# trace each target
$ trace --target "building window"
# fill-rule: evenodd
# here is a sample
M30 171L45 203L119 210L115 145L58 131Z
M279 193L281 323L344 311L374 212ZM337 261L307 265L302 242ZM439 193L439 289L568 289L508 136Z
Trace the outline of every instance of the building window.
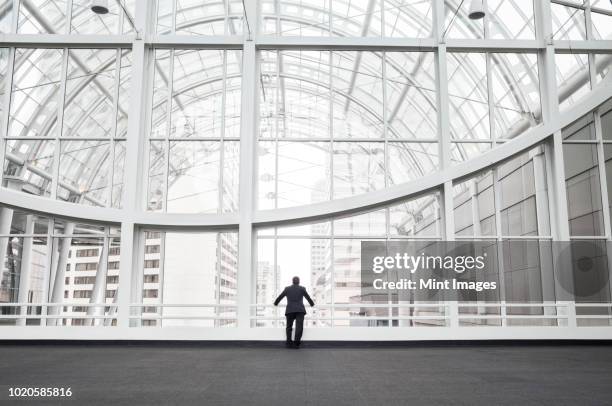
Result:
M77 263L75 267L75 270L78 271L94 271L98 269L98 264L94 262L90 263Z

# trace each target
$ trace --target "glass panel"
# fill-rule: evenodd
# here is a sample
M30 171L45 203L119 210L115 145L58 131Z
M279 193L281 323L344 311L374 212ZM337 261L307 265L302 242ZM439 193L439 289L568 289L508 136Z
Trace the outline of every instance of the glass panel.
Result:
M414 37L432 37L432 2L419 0L404 0L400 1L394 0L383 0L384 16L384 37L397 37L401 38Z
M110 11L106 14L98 14L91 11L91 0L72 0L71 34L86 34L107 35L119 33L120 16L124 11L117 1L108 1L107 6Z
M571 7L561 4L551 3L552 29L553 39L562 40L582 40L586 39L585 12L584 10L578 7Z
M612 55L606 54L596 54L594 55L596 70L596 75L595 77L596 83L600 83L606 78L610 71L612 64Z
M495 203L493 187L493 179L491 171L470 180L454 185L454 215L455 233L459 236L487 236L496 234L495 213Z
M171 52L167 50L155 50L155 60L152 96L151 130L150 137L165 137L168 124L168 116L169 112L168 99L169 88L168 83L170 76L170 60Z
M350 142L336 142L333 146L333 174L334 179L333 188L333 195L334 199L346 197L384 188L385 184L384 176L385 172L384 163L384 144L381 142L364 142L360 143Z
M339 36L355 37L370 36L381 36L381 0L367 1L355 1L337 0L331 1L332 23L332 35Z
M57 136L58 93L60 88L62 50L52 49L17 49L15 57L16 62L14 67L12 92L10 109L9 136Z
M222 212L238 212L239 208L239 180L240 158L240 143L236 141L223 141L223 156L222 163L223 167L222 180Z
M324 222L319 222L315 223L286 226L276 228L277 235L282 236L329 236L331 233L331 222L328 221ZM266 231L264 228L258 231ZM269 230L274 231L274 228Z
M277 148L277 162L276 187L277 207L286 207L314 203L329 200L330 188L330 143L326 142L318 143L279 142Z
M258 185L257 189L259 194L258 199L258 209L268 209L276 207L276 176L277 172L276 157L276 142L268 142L260 141L257 148L258 162Z
M387 174L389 186L403 183L420 178L425 175L433 173L438 170L438 155L439 151L437 143L388 142L387 147L388 154L387 165Z
M586 54L556 54L555 59L557 70L557 80L560 108L565 109L573 104L587 93L590 89L590 78L588 58Z
M612 12L612 4L605 0L590 0L591 10L591 19L593 27L593 37L596 39L610 39L612 36L612 15L599 12L602 11Z
M171 164L168 174L168 184L167 211L181 213L216 213L220 207L219 196L220 154L221 143L214 141L172 141L170 145L170 153L169 160Z
M475 143L469 142L457 143L453 142L451 145L451 163L456 164L472 160L472 159L481 155L491 149L491 143Z
M534 19L533 0L487 0L486 4L489 21L489 37L499 39L535 39L535 30Z
M121 65L119 75L119 88L117 114L117 127L115 135L117 137L124 137L127 135L128 125L128 117L130 102L130 93L132 64L132 54L130 50L123 50L121 56Z
M470 19L468 15L470 11L470 3L472 2L457 0L445 1L446 10L445 11L444 31L448 38L484 38L484 19Z
M329 16L330 0L281 0L277 2L279 8L277 13L280 17L280 26L277 35L286 36L325 36L329 35Z
M329 52L321 51L283 51L279 56L281 83L278 111L279 111L278 132L278 137L305 138L330 138L329 126L330 122L329 57Z
M333 134L335 138L379 138L384 136L383 121L383 95L382 62L380 55L370 52L333 52L332 56L333 76Z
M170 137L221 137L222 125L224 51L210 50L190 50L180 51L176 50L174 54L173 87L172 113L170 125Z
M382 236L386 235L386 210L379 210L367 213L336 219L333 221L334 227L334 236Z
M225 138L232 137L240 138L241 95L242 80L241 76L242 66L242 51L235 50L226 52L227 55L225 93L225 119L224 124L225 130L224 134Z
M274 302L276 293L279 289L280 283L280 275L275 264L275 240L269 240L259 239L257 242L257 264L256 287L256 298L255 303L263 306L254 309L254 316L261 318L253 322L253 327L271 327L275 325L275 321L263 318L271 318L278 315L278 311L268 306Z
M497 138L512 138L530 127L538 124L542 121L539 88L537 56L532 54L490 54L491 76L491 84L493 99L493 117L495 134Z
M62 141L61 146L59 168L59 182L57 194L58 199L71 202L104 207L108 204L109 190L109 181L111 162L109 141L85 141Z
M516 236L537 235L538 231L535 188L534 163L528 154L524 154L501 166L498 171L499 181L501 228L502 236Z
M4 14L0 18L0 33L9 33L13 31L12 26L13 4L13 0L0 0L0 9L4 10Z
M1 267L0 286L0 303L22 302L33 303L47 302L45 298L49 259L47 239L38 237L22 237L14 236L0 238ZM1 307L0 312L0 325L41 325L40 319L32 318L25 321L13 319L2 319L2 315L28 314L36 316L41 314L41 307L35 306L29 307ZM33 221L30 215L26 217L29 231L33 231Z
M485 54L475 53L466 54L462 53L449 53L448 68L449 113L451 136L453 140L478 139L490 139L488 97Z
M231 307L205 307L192 305L209 305L220 304L235 305L237 273L237 233L165 233L164 241L163 292L163 304L186 305L182 307L166 307L163 311L162 326L202 326L211 327L216 326L235 325L235 315L235 310ZM152 268L159 268L159 260L150 259ZM214 316L227 317L227 319L213 320ZM155 275L146 271L148 265L145 261L145 275ZM148 283L156 278L146 278ZM154 246L153 241L146 246ZM158 254L152 253L154 257Z
M597 147L594 145L564 144L563 149L564 157L573 157L564 160L570 233L573 236L595 236L604 234L602 212L602 204L599 173L598 168Z
M20 1L18 28L18 33L29 34L42 34L46 33L53 34L60 34L65 33L67 2L64 0L56 0L52 1L46 0L30 0L28 1ZM12 3L13 0L7 0L0 3L1 8L3 3ZM10 26L10 17L6 22L8 29Z
M604 156L605 162L606 180L608 196L608 205L610 210L612 211L612 144L604 144Z
M147 204L147 209L150 211L154 211L158 212L163 210L164 206L165 178L166 174L167 156L166 158L167 151L166 142L160 141L151 141L149 147L148 189Z
M69 50L68 67L62 136L108 137L113 129L113 123L116 119L114 115L114 88L117 65L116 60L117 50L77 50Z
M9 76L7 74L8 63L9 49L7 48L0 48L0 97L5 98L5 88L6 86L5 82ZM4 103L0 103L0 114L2 114L6 107ZM0 27L0 32L2 32L1 29Z
M278 76L278 52L272 51L261 51L259 55L260 57L260 77L259 100L259 136L262 138L276 138L278 133L278 126L279 116L277 99L279 101L280 89L280 82Z
M3 186L15 190L19 190L28 193L40 196L50 196L53 163L54 149L55 142L51 141L7 140L4 168Z
M405 202L389 207L389 236L396 236L433 237L438 237L441 235L440 212L440 197L439 193L435 193Z
M122 208L122 197L124 186L124 175L126 152L126 142L115 142L114 146L114 150L112 190L112 202L111 207L118 208Z
M612 140L612 110L601 116L602 138L605 140Z
M387 137L392 138L435 138L437 134L437 112L435 82L435 70L433 54L413 52L409 53L386 52L386 86L388 130Z
M185 35L238 35L242 33L243 6L240 0L229 0L224 2L217 0L181 0L175 2L171 0L159 0L157 12L157 30L158 34L168 34L172 33L173 20L176 20L176 34ZM172 14L176 13L176 18Z

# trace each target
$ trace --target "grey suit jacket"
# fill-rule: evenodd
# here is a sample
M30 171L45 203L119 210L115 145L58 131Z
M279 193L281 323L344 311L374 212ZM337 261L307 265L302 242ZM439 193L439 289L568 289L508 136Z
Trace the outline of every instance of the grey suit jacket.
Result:
M285 314L286 315L290 313L306 313L306 311L303 302L303 297L307 300L311 306L314 306L314 303L303 286L297 285L290 285L292 286L287 286L274 302L274 305L278 305L279 302L285 297L287 297L287 304Z

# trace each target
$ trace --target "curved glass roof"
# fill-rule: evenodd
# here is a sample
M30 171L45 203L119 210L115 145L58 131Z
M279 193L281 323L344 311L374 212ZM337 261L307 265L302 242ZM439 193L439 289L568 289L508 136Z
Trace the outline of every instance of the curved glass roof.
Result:
M437 27L430 0L365 0L361 1L297 0L260 1L259 22L245 19L242 1L158 1L152 26L160 38L164 36L236 36L257 28L262 37L332 37L332 41L300 50L299 44L285 49L259 51L259 169L260 208L280 207L347 197L416 179L440 169L440 102L448 110L451 162L464 162L542 123L542 63L535 47L522 42L498 51L453 47L444 59L446 77L439 77L436 46L411 51L334 46L333 38L432 39ZM26 192L73 202L120 208L128 113L132 60L130 48L16 47L13 54L6 47L0 50L2 89L11 76L9 120L6 130L5 177ZM149 194L166 202L148 203L154 209L183 211L186 204L171 205L169 200L184 198L208 170L218 172L198 194L222 201L201 211L220 212L237 210L236 201L223 203L225 194L237 196L237 163L224 163L237 150L240 133L242 54L240 50L169 50L167 46L152 51L149 110ZM20 0L18 10L12 10L13 0L0 2L0 31L11 32L12 20L17 20L17 34L133 34L136 2L110 1L110 14L103 16L92 14L86 1L30 0ZM467 17L469 1L444 1L443 37L450 39L536 40L535 4L530 0L489 0L487 18L473 21ZM554 40L610 38L611 3L594 0L586 7L582 1L553 1L550 6L552 31ZM563 110L604 78L610 66L610 55L566 51L555 54L558 95ZM316 168L318 178L309 182L291 175L308 173L307 168ZM188 139L211 141L194 148L181 143ZM440 82L444 83L448 95L441 99ZM212 166L197 166L203 159ZM274 189L264 183L274 181Z

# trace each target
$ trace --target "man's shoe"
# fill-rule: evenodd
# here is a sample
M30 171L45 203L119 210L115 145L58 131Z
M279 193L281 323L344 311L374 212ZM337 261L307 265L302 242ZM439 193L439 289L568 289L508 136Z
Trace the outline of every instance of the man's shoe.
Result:
M298 349L300 348L300 344L301 343L298 342L294 343L294 347L292 348Z
M286 341L285 345L287 349L288 348L292 348L293 347L293 343L290 341Z

